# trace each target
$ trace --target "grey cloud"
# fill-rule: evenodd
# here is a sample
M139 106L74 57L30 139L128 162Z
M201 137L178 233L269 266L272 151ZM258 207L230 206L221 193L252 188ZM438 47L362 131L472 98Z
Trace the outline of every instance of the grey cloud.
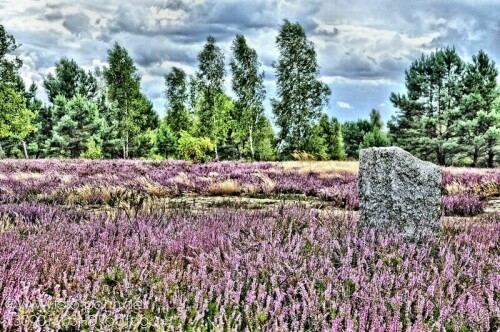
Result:
M144 47L137 47L133 49L134 55L134 60L140 65L144 67L148 67L154 64L159 64L167 60L169 61L183 63L189 65L195 65L196 61L196 55L193 54L186 50L178 48L175 44L171 44L167 42L165 45L140 45ZM201 44L200 47L201 50Z
M327 36L331 37L335 36L339 34L339 32L338 28L334 27L333 30L334 31L328 31L324 29L319 28L314 32L316 35L323 36Z
M63 12L58 11L54 11L44 14L43 17L48 21L55 21L63 19L64 17L62 13Z
M50 9L61 9L67 6L66 5L64 2L59 2L53 1L46 4L46 7Z
M88 16L82 13L76 13L78 14L73 14L66 16L62 24L67 30L74 34L80 34L84 32L88 32L90 24L90 20Z
M45 72L62 56L72 57L83 66L106 62L106 50L116 41L129 50L144 79L143 90L152 100L160 112L163 108L163 75L168 72L170 63L177 64L195 71L197 64L196 55L202 47L208 34L214 35L226 53L226 63L230 57L228 46L236 33L242 33L257 51L266 73L267 107L269 113L269 99L274 97L275 83L274 70L271 65L276 59L275 38L278 27L284 18L301 23L307 34L315 43L322 76L342 78L350 83L332 82L331 111L342 119L348 119L366 116L370 109L384 103L389 106L381 110L386 121L391 111L388 97L391 91L404 88L404 70L423 52L429 52L438 47L455 45L462 56L470 56L482 48L500 64L500 4L493 2L460 0L434 1L401 1L383 0L377 1L347 0L324 1L276 0L207 1L199 2L184 0L75 0L71 1L53 0L46 3L13 0L2 0L0 4L0 20L23 46L18 52L29 55L34 63L30 63L29 69ZM334 103L339 100L348 102L354 106L354 110L339 110ZM341 26L371 29L376 33L352 33ZM364 81L390 82L390 84L368 85ZM17 24L21 16L26 25ZM25 77L35 77L27 72Z
M208 15L207 23L212 24L223 24L240 30L247 29L260 29L276 27L275 19L277 2L275 1L269 1L258 0L247 3L239 2L217 2L215 6L210 6L209 17Z

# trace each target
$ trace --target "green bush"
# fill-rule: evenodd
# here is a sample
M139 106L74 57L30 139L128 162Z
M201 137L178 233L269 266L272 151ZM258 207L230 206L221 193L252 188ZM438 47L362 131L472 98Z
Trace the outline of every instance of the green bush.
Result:
M102 151L101 147L97 145L94 139L90 139L87 144L86 147L86 151L81 153L80 157L88 159L101 159L102 157Z
M189 160L197 162L203 162L207 161L211 159L210 153L214 151L215 147L209 138L205 137L194 137L185 131L181 131L180 136L178 143L177 150L178 158L183 159Z

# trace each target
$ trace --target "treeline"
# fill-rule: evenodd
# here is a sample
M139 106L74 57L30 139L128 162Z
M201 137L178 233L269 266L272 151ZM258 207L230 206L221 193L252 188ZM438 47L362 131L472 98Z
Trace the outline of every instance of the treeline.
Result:
M265 115L263 103L266 96L264 85L265 76L256 51L249 46L244 36L236 35L232 43L228 69L225 63L226 57L211 35L198 55L198 71L189 77L181 68L173 67L165 76L165 97L168 105L165 118L160 119L149 100L141 91L141 81L133 61L125 48L116 43L108 52L107 67L86 72L73 60L62 58L56 64L55 73L47 76L43 83L48 99L47 106L36 98L36 84L26 88L18 73L23 62L9 55L19 47L15 40L0 26L0 156L34 158L177 158L197 161L241 159L254 160L277 160L290 159L333 160L356 159L361 148L397 144L423 158L444 164L482 165L493 166L498 157L499 133L497 72L492 61L481 51L470 64L463 63L453 49L443 49L415 61L407 72L407 95L392 95L391 100L399 112L388 125L389 133L384 132L379 111L371 110L370 119L341 123L325 114L331 90L321 79L314 46L299 24L284 20L276 40L279 57L273 65L276 77L277 93L271 100L274 124ZM231 88L235 97L231 98L223 87L228 70L231 74Z

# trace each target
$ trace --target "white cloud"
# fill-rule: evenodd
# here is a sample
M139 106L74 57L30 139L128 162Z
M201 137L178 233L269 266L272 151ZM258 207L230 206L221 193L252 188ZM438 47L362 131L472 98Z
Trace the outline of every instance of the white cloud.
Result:
M337 101L336 103L338 107L346 109L352 109L353 107L352 105L347 102L341 101Z

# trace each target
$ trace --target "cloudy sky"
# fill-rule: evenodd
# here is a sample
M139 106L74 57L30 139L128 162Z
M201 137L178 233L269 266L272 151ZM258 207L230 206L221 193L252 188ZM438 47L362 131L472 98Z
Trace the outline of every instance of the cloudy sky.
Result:
M197 62L196 57L209 33L215 36L226 55L226 65L230 58L230 44L236 33L244 34L249 44L257 50L266 75L267 100L266 105L269 113L269 98L274 97L275 87L272 64L277 58L275 41L279 24L285 18L301 23L316 47L323 81L329 84L332 94L327 112L345 121L367 116L371 108L379 109L386 121L394 111L389 100L390 91L404 92L404 71L418 55L445 46L454 46L466 61L480 49L485 50L496 62L500 63L500 1L469 0L454 1L400 0L332 0L328 1L310 0L241 0L237 1L193 0L134 1L130 0L0 0L0 21L22 46L18 52L24 61L22 76L28 83L33 81L40 86L44 77L54 70L54 63L62 56L75 59L85 69L106 65L106 50L116 41L128 49L142 76L142 89L153 102L157 111L163 115L165 108L163 76L174 66L180 67L190 74L196 72ZM228 92L230 82L228 77L226 84Z

